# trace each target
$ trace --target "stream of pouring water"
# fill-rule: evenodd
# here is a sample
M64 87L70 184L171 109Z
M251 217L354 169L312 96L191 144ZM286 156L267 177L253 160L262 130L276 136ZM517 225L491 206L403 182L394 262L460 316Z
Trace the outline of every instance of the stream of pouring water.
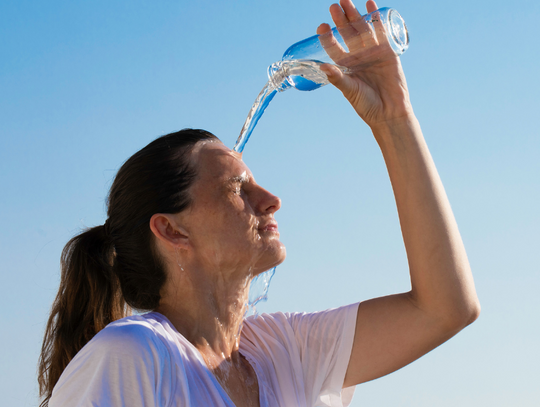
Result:
M267 83L259 94L249 112L239 137L233 149L235 152L243 152L245 146L250 137L250 136L263 113L277 92L270 80L269 81Z
M326 76L319 68L322 62L311 60L287 60L285 61L279 61L271 65L268 70L269 80L257 97L249 112L233 150L238 152L242 152L254 129L265 110L278 91L281 92L291 87L301 90L307 91L316 89L329 83Z
M328 83L326 75L319 68L322 62L309 60L295 60L291 61L279 61L273 64L269 68L269 80L257 97L249 112L245 122L233 150L242 153L254 129L265 110L278 91L283 91L291 87L294 87L300 90L314 90ZM275 267L255 277L252 281L250 286L249 295L245 316L253 315L258 316L256 308L256 304L266 301L270 282L275 272Z
M244 317L252 315L259 316L255 306L259 303L268 300L268 291L270 282L275 273L276 267L274 268L260 274L254 278L251 282L250 286L247 306Z

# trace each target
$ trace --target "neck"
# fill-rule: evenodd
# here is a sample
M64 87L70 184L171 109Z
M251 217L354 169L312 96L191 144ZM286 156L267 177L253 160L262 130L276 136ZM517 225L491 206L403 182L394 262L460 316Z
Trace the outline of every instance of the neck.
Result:
M166 316L180 333L198 349L205 359L209 367L218 365L224 361L237 358L241 329L249 291L249 284L251 277L249 271L238 273L206 272L200 269L191 269L189 266L172 276L163 291L160 306L155 310ZM190 268L192 272L185 272Z

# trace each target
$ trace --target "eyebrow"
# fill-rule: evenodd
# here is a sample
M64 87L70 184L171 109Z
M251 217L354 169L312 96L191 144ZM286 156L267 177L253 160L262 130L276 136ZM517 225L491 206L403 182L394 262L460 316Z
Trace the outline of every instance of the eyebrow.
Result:
M230 182L234 182L245 183L249 181L249 175L241 174L243 175L228 178L227 181Z

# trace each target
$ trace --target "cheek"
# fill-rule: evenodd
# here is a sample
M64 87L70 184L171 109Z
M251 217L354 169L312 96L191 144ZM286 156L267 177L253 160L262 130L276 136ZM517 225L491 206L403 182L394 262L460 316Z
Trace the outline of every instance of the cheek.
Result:
M238 205L231 205L219 212L211 224L211 233L217 236L214 238L221 240L221 244L228 245L242 245L249 242L260 241L260 236L258 231L256 218L248 211Z
M217 204L214 200L214 205L208 205L206 210L201 210L192 218L190 223L199 245L209 249L212 257L217 256L227 257L230 255L243 257L253 254L253 250L263 246L263 240L258 230L258 221L248 201L245 196L232 195L228 197L223 197Z

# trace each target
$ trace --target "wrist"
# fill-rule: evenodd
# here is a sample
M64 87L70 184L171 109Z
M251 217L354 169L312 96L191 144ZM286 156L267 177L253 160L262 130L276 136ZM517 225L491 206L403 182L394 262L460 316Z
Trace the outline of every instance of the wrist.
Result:
M376 140L384 155L393 151L398 154L398 150L408 149L404 146L407 146L411 144L417 145L420 140L423 140L423 137L419 122L413 113L392 119L383 121L371 126L370 127Z
M375 136L380 135L390 134L403 131L409 129L419 127L419 123L412 110L397 117L377 122L372 124L368 124L370 128Z

